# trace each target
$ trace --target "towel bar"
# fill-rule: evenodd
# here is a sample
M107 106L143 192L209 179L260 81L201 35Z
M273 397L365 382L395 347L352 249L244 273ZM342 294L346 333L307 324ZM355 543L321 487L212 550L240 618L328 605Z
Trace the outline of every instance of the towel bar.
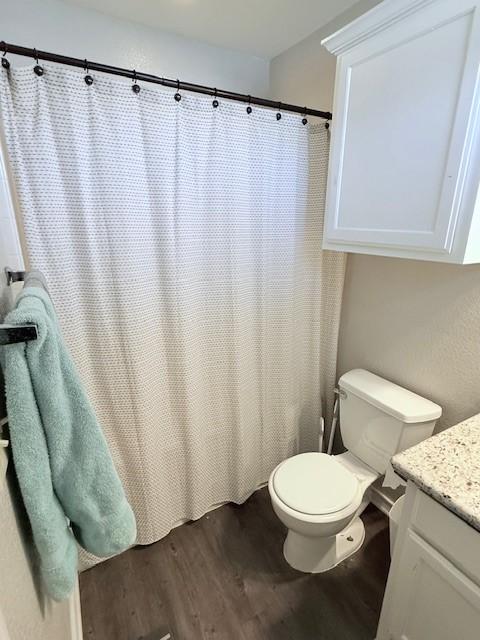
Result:
M38 329L36 324L32 323L27 323L18 325L4 324L0 324L0 346L23 342L31 341L38 338ZM7 286L15 282L25 281L25 284L29 283L33 286L39 286L47 290L47 286L44 276L38 271L29 272L12 270L10 267L5 267L4 271L6 276Z
M0 324L0 346L22 342L25 342L37 339L38 337L37 325L29 322L28 324L18 325Z
M26 273L25 271L17 271L13 270L8 267L5 267L5 272L8 286L15 282L24 281Z

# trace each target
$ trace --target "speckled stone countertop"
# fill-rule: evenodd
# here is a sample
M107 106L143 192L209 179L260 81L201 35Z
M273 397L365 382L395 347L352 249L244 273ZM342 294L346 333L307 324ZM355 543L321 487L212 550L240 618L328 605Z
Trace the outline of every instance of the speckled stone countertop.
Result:
M404 479L413 481L416 485L461 518L480 531L480 413L460 423L393 457L392 464L396 472Z

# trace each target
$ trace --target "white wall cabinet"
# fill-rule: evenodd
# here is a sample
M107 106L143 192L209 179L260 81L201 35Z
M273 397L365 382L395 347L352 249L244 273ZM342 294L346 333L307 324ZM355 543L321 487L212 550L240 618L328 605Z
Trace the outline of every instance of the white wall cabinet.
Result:
M480 627L480 533L409 483L405 505L388 580L377 636L377 640L452 640L456 638L463 640L478 640Z
M337 62L324 239L324 249L458 263L480 262L480 125L479 120L480 0L385 0L374 9L322 42L337 58Z

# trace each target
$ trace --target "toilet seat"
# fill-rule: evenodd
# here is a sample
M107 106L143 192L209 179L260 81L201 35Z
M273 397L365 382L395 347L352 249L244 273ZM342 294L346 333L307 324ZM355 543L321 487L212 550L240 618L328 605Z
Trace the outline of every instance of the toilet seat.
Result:
M272 483L274 491L283 504L294 511L309 516L327 516L342 512L351 505L356 508L359 495L359 483L355 475L344 466L335 460L335 456L317 452L312 452L297 455L286 460L277 467L273 474Z

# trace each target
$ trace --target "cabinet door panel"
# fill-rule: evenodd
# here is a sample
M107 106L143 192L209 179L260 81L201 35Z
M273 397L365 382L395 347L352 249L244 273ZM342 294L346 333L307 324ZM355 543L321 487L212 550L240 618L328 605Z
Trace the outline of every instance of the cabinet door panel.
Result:
M398 585L389 636L393 640L451 640L458 637L464 640L478 640L480 625L480 589L440 554L409 529L402 553L402 563L397 577Z
M462 202L461 196L469 163L474 127L480 41L478 13L475 2L443 0L429 5L368 39L340 57L338 64L327 207L326 242L403 248L448 254L451 250L457 220Z

